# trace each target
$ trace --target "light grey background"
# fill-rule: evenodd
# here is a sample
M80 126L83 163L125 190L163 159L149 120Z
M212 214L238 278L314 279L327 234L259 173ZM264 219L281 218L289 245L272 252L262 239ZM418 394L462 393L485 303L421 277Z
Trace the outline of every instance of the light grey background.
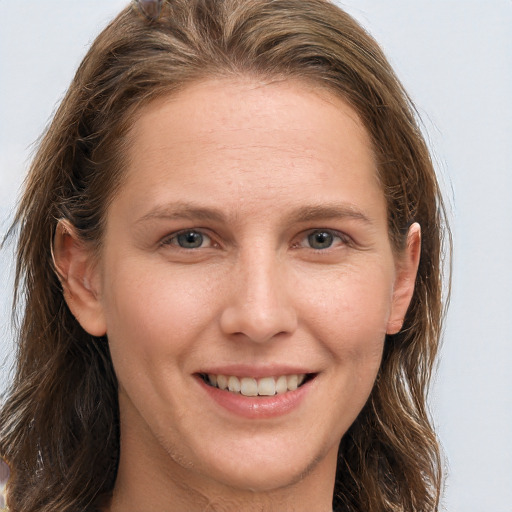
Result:
M364 24L381 44L421 112L450 208L455 247L453 290L439 369L431 399L435 420L445 451L448 474L443 507L450 512L512 512L512 269L512 200L512 0L352 0L339 3ZM126 2L122 0L0 0L0 234L4 233L30 157L33 143L39 136L70 81L90 42L105 24ZM7 361L0 373L0 390L5 388L13 352L9 330L11 260L5 250L0 255L0 363Z

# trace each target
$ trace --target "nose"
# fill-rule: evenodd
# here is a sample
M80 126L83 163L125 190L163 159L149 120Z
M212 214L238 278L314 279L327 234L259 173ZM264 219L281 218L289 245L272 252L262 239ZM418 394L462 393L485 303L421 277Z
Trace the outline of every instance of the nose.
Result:
M242 337L256 343L265 343L282 334L292 334L297 327L297 314L292 302L287 281L285 265L272 253L264 255L259 251L253 252L248 257L239 259L233 274L230 278L230 291L220 319L221 328L225 335Z

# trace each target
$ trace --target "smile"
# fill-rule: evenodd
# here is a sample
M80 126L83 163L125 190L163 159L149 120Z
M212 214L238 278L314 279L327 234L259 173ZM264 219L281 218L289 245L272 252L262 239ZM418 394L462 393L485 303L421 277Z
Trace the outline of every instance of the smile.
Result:
M229 392L249 397L264 396L272 396L285 393L289 391L294 391L308 380L309 374L300 374L284 375L277 377L267 377L259 378L230 376L210 374L202 374L201 376L207 385Z

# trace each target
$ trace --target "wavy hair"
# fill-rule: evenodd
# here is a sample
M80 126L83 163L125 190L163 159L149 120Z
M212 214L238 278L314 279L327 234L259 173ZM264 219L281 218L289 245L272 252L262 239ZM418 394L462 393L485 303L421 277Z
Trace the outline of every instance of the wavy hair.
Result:
M386 339L382 363L371 396L340 444L333 505L335 511L358 512L422 512L438 510L442 477L439 445L429 419L426 398L441 333L442 317L443 233L447 233L443 203L429 153L419 128L415 109L376 42L344 11L325 0L174 0L165 2L160 18L150 22L130 5L95 39L43 138L31 166L11 233L18 235L15 303L20 310L16 373L0 413L0 455L9 463L8 504L10 512L82 512L93 510L98 499L112 490L116 477L119 449L119 418L116 380L106 339L93 337L83 330L68 309L52 261L52 242L58 219L69 219L82 239L100 248L106 210L122 180L128 130L141 107L158 97L168 95L204 78L249 75L263 80L298 79L326 89L349 103L358 113L372 139L381 186L386 198L390 239L397 253L404 247L408 226L418 221L422 229L422 249L415 290L402 330Z

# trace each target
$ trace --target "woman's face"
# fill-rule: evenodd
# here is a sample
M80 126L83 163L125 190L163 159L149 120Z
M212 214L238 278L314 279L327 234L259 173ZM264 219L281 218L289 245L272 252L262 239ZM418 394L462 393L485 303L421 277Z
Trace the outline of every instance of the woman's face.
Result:
M353 109L336 97L291 80L267 84L241 79L237 81L213 80L193 85L177 95L155 101L142 110L131 131L125 180L109 208L100 262L87 279L98 313L88 326L88 315L76 315L89 332L107 333L119 385L122 459L131 458L144 468L144 460L171 479L189 479L193 488L221 486L267 492L313 478L332 486L339 442L366 402L379 368L386 333L398 330L412 292L419 235L415 234L406 255L397 262L389 242L385 199L378 183L370 139Z

